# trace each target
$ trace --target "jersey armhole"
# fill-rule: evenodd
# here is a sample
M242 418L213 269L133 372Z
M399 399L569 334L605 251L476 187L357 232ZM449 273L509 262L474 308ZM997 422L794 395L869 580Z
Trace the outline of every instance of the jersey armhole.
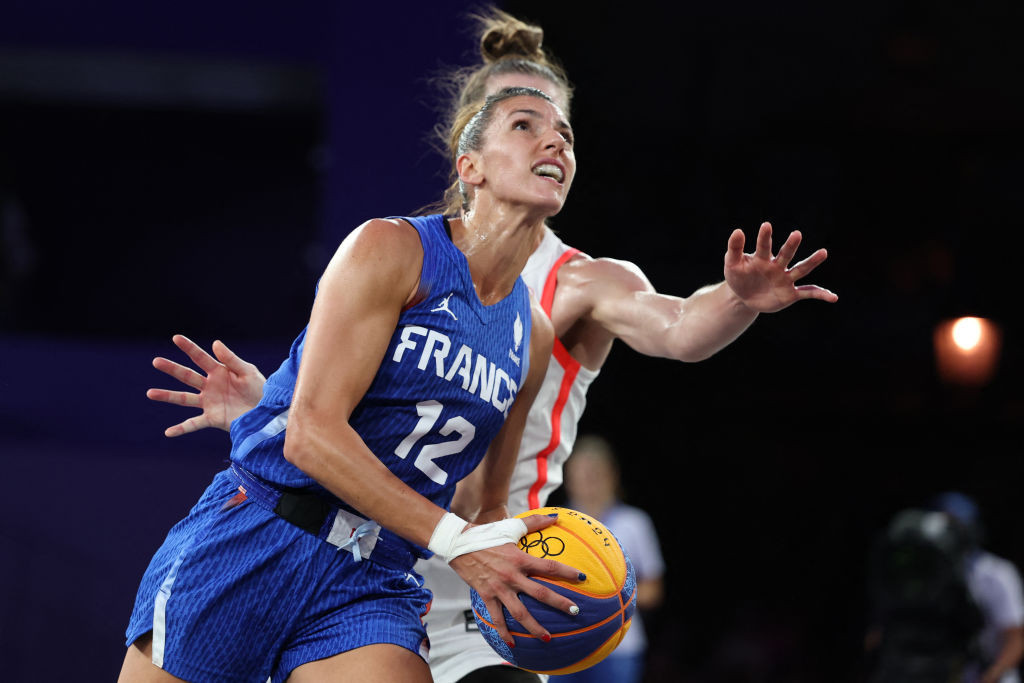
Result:
M393 217L406 223L413 228L416 232L423 250L423 258L420 275L418 279L417 289L410 301L401 310L402 314L418 305L429 296L429 286L424 283L429 281L433 274L433 266L432 262L428 263L428 250L426 237L420 227L414 221L407 217L401 216ZM450 230L446 218L444 218L444 227L450 238Z
M562 265L577 254L581 253L579 249L573 248L569 248L558 258L552 266L545 282L540 302L545 313L550 319L551 315L554 295L557 284L557 274Z

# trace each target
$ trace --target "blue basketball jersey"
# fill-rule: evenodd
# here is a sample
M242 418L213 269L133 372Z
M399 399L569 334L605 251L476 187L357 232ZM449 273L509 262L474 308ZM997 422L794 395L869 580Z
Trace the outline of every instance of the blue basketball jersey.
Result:
M447 510L456 482L475 469L502 424L528 372L531 319L529 291L520 278L509 295L495 305L483 306L476 293L465 256L451 242L443 216L434 216L403 218L418 230L424 252L419 291L419 302L402 312L381 365L371 385L349 419L351 425L375 455L407 485ZM267 381L260 404L231 424L232 461L264 480L282 486L319 490L332 502L347 507L282 456L289 409L302 356L306 330L292 344L288 358ZM429 552L403 540L414 554L425 556Z

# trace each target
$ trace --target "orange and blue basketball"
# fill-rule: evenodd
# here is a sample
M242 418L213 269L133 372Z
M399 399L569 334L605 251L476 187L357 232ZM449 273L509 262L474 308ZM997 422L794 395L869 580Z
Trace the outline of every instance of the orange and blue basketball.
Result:
M546 643L531 634L504 609L505 622L515 641L515 648L509 648L493 627L489 612L477 592L471 591L474 615L482 633L495 651L515 667L546 674L566 674L587 668L602 660L615 649L629 629L636 604L636 579L633 567L614 535L599 521L578 511L559 507L547 507L529 511L518 516L559 513L556 524L521 538L518 546L526 552L539 558L550 558L580 570L587 576L584 582L572 582L540 577L533 578L572 600L580 609L579 615L572 616L523 594L518 595L535 619L551 632L551 640Z

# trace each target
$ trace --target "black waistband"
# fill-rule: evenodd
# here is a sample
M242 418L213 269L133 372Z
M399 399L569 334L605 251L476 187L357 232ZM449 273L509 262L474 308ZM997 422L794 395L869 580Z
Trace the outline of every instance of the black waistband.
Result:
M273 512L286 521L326 542L350 552L352 547L346 544L357 530L364 525L372 528L376 540L368 554L360 554L362 558L396 569L405 570L411 569L417 558L410 550L408 542L358 514L339 506L333 505L315 492L309 491L283 489L263 480L233 462L228 471L238 483L246 497L262 507Z

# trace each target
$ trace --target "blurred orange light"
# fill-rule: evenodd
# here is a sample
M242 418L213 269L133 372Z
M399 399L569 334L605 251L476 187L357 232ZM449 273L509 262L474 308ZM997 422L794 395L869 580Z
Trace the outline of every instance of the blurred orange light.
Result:
M982 322L979 318L973 317L964 317L954 321L951 331L952 337L955 344L963 351L971 351L980 343L983 332Z
M1001 331L996 324L984 318L972 317L965 317L941 323L935 328L934 343L937 367L940 377L948 383L970 386L980 386L990 381L995 373L1001 346Z

